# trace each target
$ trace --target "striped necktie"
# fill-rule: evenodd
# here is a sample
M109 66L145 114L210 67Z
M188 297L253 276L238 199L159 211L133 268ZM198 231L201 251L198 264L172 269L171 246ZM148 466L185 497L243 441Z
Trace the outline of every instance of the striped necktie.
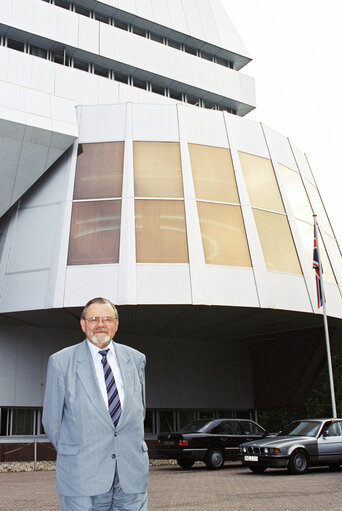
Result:
M107 356L109 349L98 351L102 358L101 362L103 366L104 375L108 398L108 409L113 422L115 426L117 426L121 413L121 404L115 380L112 370L107 360Z

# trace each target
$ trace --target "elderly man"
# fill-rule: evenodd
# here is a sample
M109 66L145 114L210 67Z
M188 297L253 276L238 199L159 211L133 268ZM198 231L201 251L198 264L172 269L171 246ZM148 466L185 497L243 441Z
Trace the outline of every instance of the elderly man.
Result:
M106 298L95 298L87 303L81 316L81 327L87 338L83 342L64 349L52 355L49 360L43 414L43 424L46 432L57 451L56 479L61 511L147 511L148 456L143 427L145 411L145 356L132 348L113 342L118 326L118 314L115 306Z

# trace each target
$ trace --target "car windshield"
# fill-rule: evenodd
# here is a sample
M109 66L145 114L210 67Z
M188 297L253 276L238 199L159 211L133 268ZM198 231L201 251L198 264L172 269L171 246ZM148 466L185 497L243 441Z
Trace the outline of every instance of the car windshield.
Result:
M313 421L307 421L297 421L293 422L288 425L282 430L281 435L292 436L304 436L315 437L320 429L321 422Z
M197 420L183 427L180 431L183 432L204 432L213 421L207 419L203 419L201 420Z

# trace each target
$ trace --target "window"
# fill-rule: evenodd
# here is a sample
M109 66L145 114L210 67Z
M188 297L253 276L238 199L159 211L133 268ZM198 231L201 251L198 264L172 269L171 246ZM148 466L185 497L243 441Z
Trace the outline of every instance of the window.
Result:
M101 143L79 144L78 151L74 192L74 199L85 199L106 198L121 197L122 191L123 157L124 155L124 142L107 142Z
M35 428L35 410L33 409L22 408L12 409L12 424L11 435L32 435L36 432L34 430Z
M133 77L133 85L136 87L146 90L147 88L147 82L144 80L138 79L140 78Z
M133 146L134 166L134 175L135 197L168 197L177 198L184 197L181 170L181 163L179 143L171 142L139 142L135 141Z
M151 91L158 94L163 95L165 95L165 88L158 85L152 83L151 86Z
M201 100L197 97L193 96L189 94L186 94L187 103L197 106L199 105L200 101Z
M254 216L259 236L267 269L270 270L297 274L301 274L301 270L289 225L286 216L281 214L255 209L253 209Z
M244 225L242 217L241 208L237 206L204 202L197 202L198 213L199 217L205 261L208 264L247 267L251 267L251 263Z
M90 10L81 6L75 4L75 6L74 8L76 13L80 14L84 16L90 17Z
M183 93L179 91L173 89L169 89L169 94L170 98L180 101L183 101Z
M222 66L229 67L229 65L228 60L225 59L220 57L216 57L216 60L217 64L224 65Z
M239 156L245 180L249 195L250 201L252 206L280 212L284 212L284 209L277 182L271 161L268 159L250 154L239 152Z
M47 50L42 48L37 47L32 45L30 45L29 52L32 55L46 59L47 57Z
M82 60L75 58L73 60L73 67L80 70L87 71L88 73L89 68L89 64L86 62Z
M230 149L207 146L196 144L189 144L189 151L195 189L197 199L234 203L239 204L239 199L231 156Z
M24 52L25 50L25 43L9 38L7 38L7 47L18 51Z
M51 58L53 62L63 65L65 64L65 60L64 51L62 50L56 50L52 53L52 57Z
M98 21L108 24L110 23L110 18L107 16L97 12L95 12L94 15L95 19Z
M96 64L94 64L94 74L96 74L96 75L108 78L109 74L109 70L100 66Z
M111 200L109 201L74 202L72 211L68 260L68 265L77 265L118 263L119 259L120 226L121 220L121 200Z
M136 261L139 263L188 263L188 258L184 205L184 201L152 200L135 200L135 207L136 247Z
M163 36L161 36L155 33L151 32L150 35L150 39L157 42L162 43L164 43L164 39Z
M146 37L146 30L140 28L133 25L132 28L132 32L137 35L139 35L143 37Z
M160 425L159 423L160 431L161 432L171 432L175 430L174 423L174 414L172 410L161 410L159 413L159 417Z
M119 82L128 84L129 80L129 77L126 75L115 71L114 74L114 79Z
M291 205L291 208L296 218L303 220L307 222L312 222L313 219L312 214L312 210L303 184L300 176L298 172L292 170L285 166L278 163L280 174L282 181L285 186L286 193Z
M243 434L247 435L260 434L264 434L264 431L256 424L250 421L240 421L240 426L242 430Z
M181 43L178 42L171 39L167 39L167 42L168 46L169 46L176 49L180 50L181 48Z
M239 435L241 434L239 426L237 422L235 421L223 421L210 432L214 434L233 435Z
M185 52L195 56L197 55L197 51L196 48L190 47L192 46L184 45L184 50Z
M125 22L115 19L114 20L114 26L123 30L128 31L128 24Z
M213 61L213 56L203 51L201 51L201 58L202 58L209 61Z
M54 0L55 5L59 7L61 7L65 9L69 10L70 6L70 5L67 1L61 0Z

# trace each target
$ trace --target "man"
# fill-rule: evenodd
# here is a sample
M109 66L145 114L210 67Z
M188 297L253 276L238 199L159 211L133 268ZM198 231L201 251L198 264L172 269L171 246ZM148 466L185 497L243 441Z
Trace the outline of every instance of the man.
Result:
M64 349L52 355L49 360L43 414L43 426L57 453L56 476L61 511L147 511L148 456L144 435L143 423L145 414L145 355L131 348L112 341L118 328L118 315L115 306L106 298L95 298L87 303L83 311L80 323L86 338L82 343Z

